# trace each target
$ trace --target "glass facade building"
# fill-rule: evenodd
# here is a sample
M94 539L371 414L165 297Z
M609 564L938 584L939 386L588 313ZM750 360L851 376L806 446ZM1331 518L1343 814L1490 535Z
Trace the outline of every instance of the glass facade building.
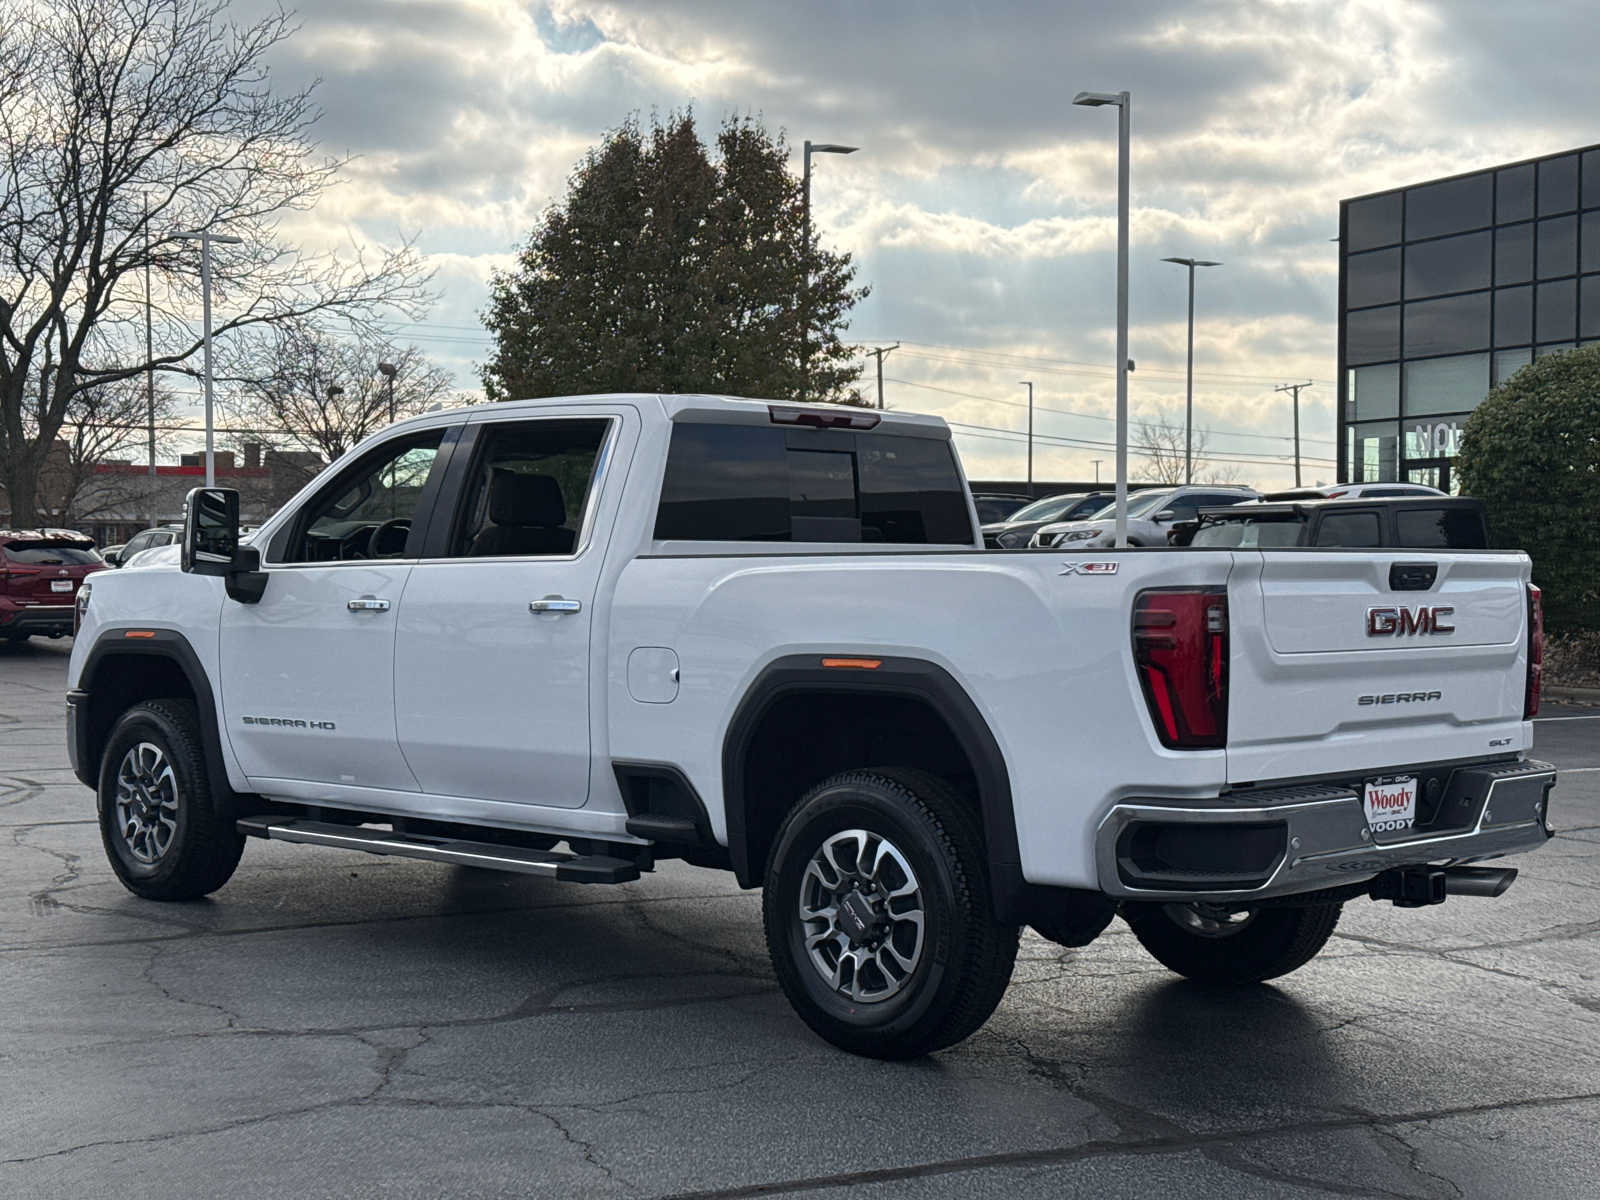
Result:
M1340 216L1338 453L1341 482L1400 480L1451 488L1451 467L1468 414L1490 389L1536 357L1600 339L1600 147L1592 147L1343 201Z

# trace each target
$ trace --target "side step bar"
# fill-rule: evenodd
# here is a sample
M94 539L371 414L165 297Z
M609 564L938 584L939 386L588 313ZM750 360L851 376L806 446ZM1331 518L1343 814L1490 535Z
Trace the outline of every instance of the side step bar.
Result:
M638 879L641 873L636 862L605 856L584 856L412 834L406 834L276 816L257 816L237 820L237 831L247 836L355 850L380 855L406 857L535 875L567 882L592 883L622 883Z

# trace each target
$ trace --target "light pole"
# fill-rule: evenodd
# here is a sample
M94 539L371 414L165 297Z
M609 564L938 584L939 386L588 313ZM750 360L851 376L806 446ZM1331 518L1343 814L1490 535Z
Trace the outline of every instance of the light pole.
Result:
M1027 489L1031 500L1033 494L1033 444L1034 418L1033 399L1034 385L1032 381L1018 381L1028 388L1028 426L1027 449Z
M1302 384L1283 385L1274 389L1275 392L1291 392L1293 397L1293 414L1295 469L1295 485L1298 489L1301 485L1301 454L1299 412L1299 407L1298 403L1300 391L1313 385L1310 380Z
M1095 482L1097 486L1100 479L1100 465L1105 460L1092 460L1095 470Z
M377 366L378 371L386 380L388 414L389 424L393 423L396 417L394 392L395 378L399 369L393 364L381 361Z
M1081 92L1073 100L1074 105L1091 106L1113 105L1119 108L1118 142L1117 347L1115 530L1115 546L1127 546L1127 466L1129 431L1128 405L1128 293L1129 243L1129 146L1131 111L1131 98L1128 90L1113 94Z
M1173 257L1161 261L1187 266L1188 270L1188 333L1187 348L1185 485L1192 483L1192 435L1193 389L1194 327L1194 302L1195 268L1223 265L1219 262Z
M213 390L211 292L210 283L210 247L213 242L225 244L241 244L243 239L202 230L181 232L175 235L178 239L199 241L201 245L202 288L203 298L203 345L205 432L205 487L215 487L214 448L214 415Z
M803 144L803 263L805 270L805 295L802 308L802 374L801 401L807 400L809 392L809 366L810 352L809 337L810 301L811 209L811 158L814 153L850 154L860 148L836 144L815 144L806 139Z

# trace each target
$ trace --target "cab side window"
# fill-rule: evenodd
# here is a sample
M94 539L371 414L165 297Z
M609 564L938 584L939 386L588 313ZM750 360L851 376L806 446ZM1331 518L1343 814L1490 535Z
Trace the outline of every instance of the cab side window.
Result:
M483 426L479 434L479 450L467 484L448 556L460 558L519 556L564 556L574 554L609 423L606 419L551 420Z
M1349 513L1325 513L1316 534L1315 545L1325 547L1366 548L1381 546L1378 513L1368 511Z
M294 532L281 562L318 562L405 558L411 537L413 517L436 462L445 430L435 429L387 442L345 471L317 494L306 506L294 524Z

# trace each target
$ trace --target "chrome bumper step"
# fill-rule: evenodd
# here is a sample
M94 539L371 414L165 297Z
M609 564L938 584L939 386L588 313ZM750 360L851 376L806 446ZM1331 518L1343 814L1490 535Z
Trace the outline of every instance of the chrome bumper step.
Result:
M594 855L586 856L372 829L276 816L257 816L237 820L236 827L241 834L268 839L354 850L380 855L397 856L534 875L566 882L593 883L624 883L640 878L639 865L624 859Z

